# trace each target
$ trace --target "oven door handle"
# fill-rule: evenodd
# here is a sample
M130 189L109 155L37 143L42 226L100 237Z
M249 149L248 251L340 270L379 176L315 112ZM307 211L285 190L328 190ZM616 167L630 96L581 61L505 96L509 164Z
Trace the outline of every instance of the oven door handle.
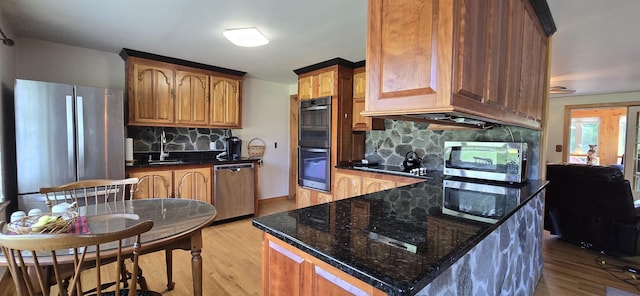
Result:
M324 110L328 109L328 106L324 105L326 106L317 106L307 107L301 108L301 111L309 111L320 110Z

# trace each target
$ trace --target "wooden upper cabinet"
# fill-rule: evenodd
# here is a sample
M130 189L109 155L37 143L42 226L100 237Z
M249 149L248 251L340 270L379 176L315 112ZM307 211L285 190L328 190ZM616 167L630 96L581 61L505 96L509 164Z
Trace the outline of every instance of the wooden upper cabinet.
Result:
M316 98L320 97L331 96L335 95L335 71L331 70L325 71L312 73L304 76L300 76L298 82L298 94L299 100L304 100Z
M459 26L457 42L458 54L453 56L456 57L454 71L454 93L467 98L480 102L484 102L484 92L488 78L486 74L488 69L489 36L490 24L485 21L490 20L491 16L490 5L483 1L463 1L464 3L460 18Z
M543 114L542 110L546 99L545 85L548 54L547 35L532 5L546 5L544 0L433 1L411 0L369 0L369 16L366 60L367 76L364 115L369 116L395 116L407 120L429 120L428 114L442 114L483 119L489 122L503 123L539 129Z
M317 86L317 97L331 96L335 94L334 89L334 81L335 71L326 71L328 72L324 72L317 75L317 81L318 79Z
M366 79L365 68L361 66L361 68L354 69L353 80L353 104L352 127L354 131L383 130L384 130L384 119L379 118L365 117L360 114L365 108Z
M190 62L127 49L123 49L119 54L126 62L126 77L128 109L128 125L175 127L241 128L241 83L244 72Z
M353 97L356 98L363 98L365 97L366 89L366 75L365 68L364 67L360 68L354 69L353 80Z
M305 77L299 78L298 85L298 94L299 100L304 100L311 99L312 97L312 76L309 76Z
M132 87L129 92L129 122L141 124L165 124L174 122L173 96L174 92L174 74L172 69L154 65L135 63L132 68Z
M176 101L175 106L176 118L176 123L181 124L187 124L209 126L209 79L208 75L184 71L176 71Z
M241 100L240 93L241 83L239 80L220 77L210 77L211 85L211 125L223 127L240 127L240 109Z
M441 104L436 101L436 88L435 72L437 64L434 45L437 35L438 17L433 17L438 1L405 0L397 1L370 0L366 58L367 82L365 110L373 115L377 113L382 115L401 114L405 111L422 109L426 106L435 106ZM445 6L447 1L441 1ZM447 47L446 43L440 46Z

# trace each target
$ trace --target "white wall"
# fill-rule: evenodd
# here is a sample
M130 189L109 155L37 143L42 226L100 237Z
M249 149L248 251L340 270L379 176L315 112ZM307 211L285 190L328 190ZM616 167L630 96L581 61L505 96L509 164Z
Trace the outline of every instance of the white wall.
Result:
M564 112L565 106L570 105L595 104L602 103L629 102L637 102L640 106L640 92L633 92L629 93L605 94L599 95L581 96L577 96L557 98L549 98L549 112L547 119L546 143L547 143L546 162L562 162L562 152L555 152L555 145L564 145L563 140Z
M263 159L263 165L259 169L259 198L263 199L288 195L289 169L289 153L290 149L289 136L289 85L274 83L245 77L243 81L242 130L233 130L234 134L242 139L243 155L248 155L247 145L252 138L260 138L265 142L266 147ZM252 144L260 144L259 141ZM277 148L274 147L277 142Z
M125 84L124 60L117 54L66 45L28 38L19 38L16 42L17 54L16 58L17 66L17 78L26 79L97 87L101 87L124 90Z
M240 137L243 141L243 154L247 155L247 144L252 138L257 137L263 139L267 144L264 160L264 164L259 170L259 198L263 199L288 195L289 157L289 98L290 86L255 79L245 78L243 82L243 108L243 129L233 131L235 136ZM17 55L17 78L37 80L119 89L125 90L124 62L117 54L70 46L27 38L21 38L16 41ZM278 149L273 147L277 141Z

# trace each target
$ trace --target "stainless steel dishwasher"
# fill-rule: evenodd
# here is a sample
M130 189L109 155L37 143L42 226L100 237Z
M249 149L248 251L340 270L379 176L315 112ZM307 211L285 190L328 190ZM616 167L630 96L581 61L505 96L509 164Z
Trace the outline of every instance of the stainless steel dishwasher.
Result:
M254 192L254 163L244 163L242 164L234 164L214 165L214 204L217 214L215 221L219 221L231 218L254 214L255 205Z

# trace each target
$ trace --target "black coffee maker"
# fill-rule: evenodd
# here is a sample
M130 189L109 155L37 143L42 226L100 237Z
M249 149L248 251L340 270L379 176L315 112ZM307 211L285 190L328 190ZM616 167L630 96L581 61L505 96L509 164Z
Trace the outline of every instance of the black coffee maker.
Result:
M226 152L227 160L239 160L241 155L242 141L237 137L231 136L233 137L230 137L226 138Z

